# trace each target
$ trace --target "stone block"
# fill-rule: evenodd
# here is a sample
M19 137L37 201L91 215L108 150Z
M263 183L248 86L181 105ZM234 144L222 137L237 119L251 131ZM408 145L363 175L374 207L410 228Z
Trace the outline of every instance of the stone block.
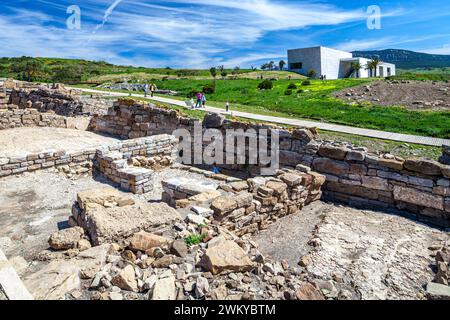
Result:
M417 189L398 186L394 186L393 194L395 200L414 204L419 206L432 208L440 210L444 210L444 198L441 196L417 190Z

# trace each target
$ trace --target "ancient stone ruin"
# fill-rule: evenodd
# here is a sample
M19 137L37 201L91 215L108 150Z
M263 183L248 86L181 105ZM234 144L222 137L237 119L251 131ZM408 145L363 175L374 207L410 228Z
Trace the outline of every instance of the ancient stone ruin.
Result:
M449 148L444 146L440 162L424 159L403 159L390 155L375 155L362 148L319 140L315 128L297 128L289 130L266 124L256 124L227 120L217 115L208 115L200 126L224 131L228 129L264 129L280 131L280 169L272 176L262 176L258 165L219 165L221 173L215 173L206 165L186 165L179 162L179 142L172 134L177 128L193 132L198 120L180 115L177 111L127 99L119 100L103 110L81 101L76 92L60 86L48 87L15 82L5 82L0 97L0 130L38 127L72 129L117 140L75 150L56 149L0 155L0 180L57 172L75 183L77 177L84 177L98 187L80 189L69 197L71 209L66 211L66 226L48 234L48 247L30 255L30 264L16 281L36 299L154 299L285 299L290 300L355 299L373 296L356 288L340 274L319 277L311 265L314 254L298 257L298 265L275 259L264 253L254 239L281 221L300 214L315 203L322 201L405 216L414 223L424 222L438 229L450 227L450 183ZM429 278L427 282L414 284L417 292L400 293L395 297L449 298L449 238L444 232L432 238L442 240L432 248L436 269L423 271ZM307 242L314 253L321 248L320 233L328 224L324 216L313 232L314 236ZM0 275L0 294L11 300L16 296L3 283L4 279ZM7 266L18 265L15 257Z

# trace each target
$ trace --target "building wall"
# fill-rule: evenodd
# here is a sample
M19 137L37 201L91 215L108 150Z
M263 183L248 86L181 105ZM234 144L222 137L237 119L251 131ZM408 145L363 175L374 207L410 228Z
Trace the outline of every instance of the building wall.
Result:
M352 53L347 52L324 47L314 47L312 48L308 48L288 50L288 65L289 71L296 72L306 76L310 70L315 70L317 73L317 77L324 75L329 80L344 78L348 77L351 70L351 62L346 61L342 61L342 59L348 59L353 57ZM377 76L382 76L384 77L396 75L396 65L382 62L377 70ZM365 68L370 59L362 58L358 58L360 63L363 67L359 72L361 78L370 78L370 72ZM293 63L301 63L303 64L301 69L291 67ZM392 69L389 75L387 68Z
M341 59L351 58L353 57L352 53L341 51L323 47L320 47L321 55L321 74L326 76L327 80L331 80L345 77L349 70L343 67L341 63Z
M288 67L290 71L296 72L306 76L310 70L315 70L318 76L322 75L321 54L321 47L315 47L313 48L308 48L300 49L288 50ZM291 63L299 63L300 61L303 65L302 69L295 69L291 68Z

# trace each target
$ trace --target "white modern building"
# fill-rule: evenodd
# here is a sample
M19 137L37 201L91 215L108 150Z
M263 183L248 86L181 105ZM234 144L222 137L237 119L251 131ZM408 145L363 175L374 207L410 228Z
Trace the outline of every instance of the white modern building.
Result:
M295 72L307 76L312 70L315 71L316 77L324 76L329 80L345 78L355 78L384 77L392 76L396 74L396 66L393 64L382 62L378 65L375 75L374 70L368 70L367 65L371 60L366 58L354 57L352 53L342 51L320 46L316 47L288 50L288 65L289 71ZM354 68L358 64L362 67L359 71Z

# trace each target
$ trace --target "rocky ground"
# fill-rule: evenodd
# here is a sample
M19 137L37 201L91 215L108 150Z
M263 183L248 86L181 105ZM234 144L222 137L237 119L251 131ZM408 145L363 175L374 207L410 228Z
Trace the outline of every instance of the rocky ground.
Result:
M335 97L349 102L358 103L368 102L376 105L389 106L404 106L411 110L432 110L441 111L450 110L450 83L444 82L420 81L377 81L370 84L343 90L335 93Z
M434 264L434 258L437 249L450 242L450 234L399 216L379 212L359 210L347 207L318 202L307 207L300 214L283 219L255 238L263 253L272 254L279 259L285 259L293 263L296 257L302 257L300 260L310 274L319 279L318 283L332 289L327 292L330 297L336 297L340 293L353 298L368 300L377 299L423 299L425 295L425 285L434 278L434 270L430 266ZM314 221L314 227L303 224L306 219ZM301 232L308 232L307 237ZM297 234L296 229L302 231Z

